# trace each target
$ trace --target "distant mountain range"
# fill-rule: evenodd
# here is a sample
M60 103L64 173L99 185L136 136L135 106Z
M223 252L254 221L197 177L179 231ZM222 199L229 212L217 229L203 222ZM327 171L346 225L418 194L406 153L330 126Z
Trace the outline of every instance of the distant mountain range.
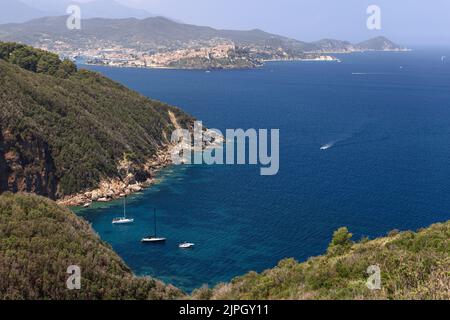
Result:
M162 17L115 19L96 18L83 20L81 30L69 30L66 26L67 16L42 18L19 24L10 24L0 25L0 41L11 41L24 43L70 57L81 56L92 62L113 65L166 67L181 68L214 68L255 67L267 60L293 60L297 59L334 60L326 54L373 50L386 51L399 51L405 49L384 37L380 37L356 44L345 41L326 39L314 42L305 42L269 33L256 29L247 31L223 30L181 23Z
M77 1L63 0L39 0L38 2L34 0L0 0L0 23L20 23L39 18L51 16L60 16L65 15L68 7L74 4L80 6L83 19L96 18L110 18L114 19L131 18L145 18L154 16L145 10L132 8L123 5L113 0L97 0L86 3L78 3Z
M0 24L14 22L24 22L33 19L46 16L47 14L46 12L39 10L20 1L16 0L0 0Z

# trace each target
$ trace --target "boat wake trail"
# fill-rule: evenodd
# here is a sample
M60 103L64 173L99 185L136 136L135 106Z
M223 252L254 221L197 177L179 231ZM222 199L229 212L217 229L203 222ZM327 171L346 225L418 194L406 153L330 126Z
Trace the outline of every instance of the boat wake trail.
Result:
M369 139L360 141L347 142L343 142L343 140L336 141L327 143L321 146L319 150L324 151L331 149L331 148L344 147L355 145L368 144L387 140L391 137L388 135L382 137L373 139Z
M349 134L345 134L340 137L336 139L321 145L320 150L322 151L326 151L332 148L343 147L354 145L368 144L382 141L390 139L390 134L385 134L377 137L373 137L373 133L369 135L369 129L366 125L363 128L354 132Z
M321 146L320 150L324 151L329 149L333 147L335 143L336 142L331 142L326 144L325 144Z
M320 150L325 151L330 149L336 146L337 144L342 145L341 143L349 139L354 135L351 134L347 134L343 135L339 138L331 141L322 145L320 148Z

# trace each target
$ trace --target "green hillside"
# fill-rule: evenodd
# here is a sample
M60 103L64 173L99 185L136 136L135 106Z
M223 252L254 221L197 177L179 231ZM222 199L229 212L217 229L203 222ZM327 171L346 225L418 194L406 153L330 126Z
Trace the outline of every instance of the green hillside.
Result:
M391 232L389 236L370 241L366 240L354 244L346 228L342 228L335 233L327 253L322 256L311 258L306 262L300 264L293 259L283 260L274 268L259 274L251 272L228 283L219 285L213 289L201 288L194 293L194 298L211 299L347 299L450 299L450 222L434 225L416 232ZM366 285L368 279L367 268L372 265L379 266L381 273L381 290L369 290Z
M0 196L0 299L96 299L173 299L181 296L182 292L171 286L166 286L158 281L148 278L137 278L109 246L102 242L87 223L68 210L58 206L51 200L36 196L5 193ZM68 278L67 269L71 264L81 267L81 290L67 290L66 283Z
M169 115L169 110L173 113L182 127L189 127L193 119L178 109L144 97L96 73L84 70L78 70L70 61L60 61L56 55L29 47L8 43L0 43L0 191L16 191L33 192L55 199L97 186L102 178L123 178L118 170L118 163L125 158L134 163L131 169L137 179L146 180L149 174L144 169L144 163L167 143L175 126Z
M304 263L298 263L292 259L283 260L277 267L259 274L253 272L235 279L231 283L219 285L213 289L199 289L192 294L193 299L450 299L450 222L433 225L417 232L393 232L385 238L353 243L347 230L343 228L336 232L327 254L312 258ZM0 196L0 299L173 299L185 297L182 292L171 286L166 286L155 280L133 276L130 270L108 245L102 242L87 223L68 210L56 205L53 201L37 196L6 193ZM82 271L82 290L71 290L66 289L67 268L71 265L79 265ZM381 270L381 290L372 291L366 288L367 275L366 270L369 265L378 265Z

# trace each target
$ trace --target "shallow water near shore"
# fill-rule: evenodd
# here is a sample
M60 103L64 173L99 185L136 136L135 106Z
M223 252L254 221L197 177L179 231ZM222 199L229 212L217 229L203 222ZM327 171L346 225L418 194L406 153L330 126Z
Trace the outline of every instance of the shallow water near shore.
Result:
M172 166L161 171L155 186L128 198L128 210L135 223L127 226L112 226L111 219L122 214L122 200L77 210L112 247L138 275L150 275L189 291L206 283L213 285L253 270L258 271L273 267L283 258L292 257L302 261L311 256L324 253L333 231L346 225L358 240L361 236L378 237L393 229L415 229L450 219L450 83L450 64L442 63L441 56L450 56L450 50L429 50L402 53L373 53L341 55L342 63L300 62L271 62L256 70L213 71L209 73L202 71L123 69L93 66L88 67L100 72L147 96L178 106L201 120L210 128L280 129L280 173L274 177L261 177L258 166ZM146 245L139 243L141 238L153 232L153 208L158 212L158 235L168 238L164 245ZM194 242L197 246L191 250L178 249L178 244L184 241Z

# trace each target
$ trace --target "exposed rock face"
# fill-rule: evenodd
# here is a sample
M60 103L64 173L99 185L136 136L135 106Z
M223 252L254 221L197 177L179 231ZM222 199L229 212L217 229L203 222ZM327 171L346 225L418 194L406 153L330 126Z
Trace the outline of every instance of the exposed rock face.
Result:
M59 181L49 147L41 138L31 135L24 138L19 134L14 134L9 131L0 129L0 194L7 191L16 193L21 192L33 193L45 196L55 200L58 196L58 185ZM62 198L59 202L64 205L73 206L81 205L95 201L110 201L140 191L154 182L154 176L155 172L171 163L170 150L161 149L156 156L145 164L140 166L128 160L122 160L118 166L119 177L102 180L97 189Z
M57 179L54 174L55 170L55 166L48 145L41 139L30 134L23 138L20 134L15 134L7 130L0 130L0 193L7 191L36 193L54 199L56 198L57 184Z
M98 188L77 194L64 197L58 200L58 203L65 206L74 206L89 205L93 202L108 202L141 191L145 188L151 186L155 181L155 176L157 171L172 164L171 156L173 147L171 144L157 151L157 154L143 165L138 165L126 159L122 160L118 166L119 177L105 179L100 182Z

